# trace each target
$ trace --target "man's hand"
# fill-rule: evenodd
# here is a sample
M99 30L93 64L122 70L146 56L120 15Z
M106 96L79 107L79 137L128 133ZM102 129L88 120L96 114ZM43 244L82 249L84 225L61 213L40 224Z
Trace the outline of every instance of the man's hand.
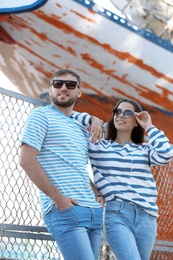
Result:
M72 205L78 205L77 201L73 199L62 194L59 194L54 200L55 205L58 210L62 210L67 209L72 207Z

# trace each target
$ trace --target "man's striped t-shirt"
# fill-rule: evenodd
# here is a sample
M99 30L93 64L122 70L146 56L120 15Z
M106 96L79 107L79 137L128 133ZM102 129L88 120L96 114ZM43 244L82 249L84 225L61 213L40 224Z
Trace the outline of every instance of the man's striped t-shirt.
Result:
M59 111L52 104L35 109L31 112L26 121L21 142L27 144L37 150L38 154L37 158L44 171L53 184L65 195L77 200L79 205L89 207L100 207L100 204L96 201L95 196L90 185L89 173L86 170L86 166L88 162L88 134L85 127L73 118L67 116ZM40 198L42 214L45 215L53 207L53 201L41 191L40 194ZM82 123L85 124L85 118ZM90 120L88 116L87 120Z

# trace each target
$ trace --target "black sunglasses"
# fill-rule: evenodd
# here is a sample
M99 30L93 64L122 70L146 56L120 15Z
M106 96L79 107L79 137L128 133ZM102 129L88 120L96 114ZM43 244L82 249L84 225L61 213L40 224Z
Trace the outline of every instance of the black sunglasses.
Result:
M121 111L123 110L119 108L114 110L113 109L113 114L117 116L120 116L122 113L125 118L129 118L135 113L133 111L129 110Z
M58 80L54 79L53 81L52 79L52 84L54 88L60 89L63 85L64 84L65 84L67 89L73 90L77 87L80 88L80 85L79 87L78 82L69 80Z

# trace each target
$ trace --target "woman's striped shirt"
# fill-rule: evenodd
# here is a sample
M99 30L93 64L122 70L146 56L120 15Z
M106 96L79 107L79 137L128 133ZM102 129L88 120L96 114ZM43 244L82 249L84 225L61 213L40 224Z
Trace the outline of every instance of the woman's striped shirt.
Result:
M169 142L163 131L158 130L154 125L148 132L148 142L140 145L129 143L124 144L123 146L115 142L102 139L100 144L89 143L89 156L94 176L95 187L101 192L105 199L105 201L109 201L115 198L121 199L125 201L132 202L142 207L145 211L154 216L158 217L158 208L156 203L157 195L156 184L151 171L151 166L165 165L170 162L173 156L173 146Z

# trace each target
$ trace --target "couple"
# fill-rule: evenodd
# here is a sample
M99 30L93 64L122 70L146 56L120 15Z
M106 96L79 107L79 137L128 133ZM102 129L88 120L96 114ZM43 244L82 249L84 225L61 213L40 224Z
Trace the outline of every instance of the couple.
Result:
M26 121L21 142L21 149L20 164L33 183L40 189L40 195L41 211L47 228L56 241L59 248L65 260L98 260L99 256L102 225L103 206L105 202L105 214L104 224L105 234L109 244L117 259L145 260L149 259L156 236L156 222L158 214L158 209L156 204L157 194L155 183L150 169L151 165L163 165L169 162L173 156L173 149L163 132L157 129L152 123L150 115L145 111L143 111L138 103L132 100L121 100L114 109L107 126L106 138L102 139L103 134L102 127L99 119L86 113L79 113L72 111L76 100L82 96L80 76L72 70L62 69L54 73L51 78L50 93L52 104L33 110ZM89 177L86 168L89 156L94 175L94 186ZM148 134L149 141L145 144L143 143L144 131ZM90 138L87 130L88 126L90 131Z

